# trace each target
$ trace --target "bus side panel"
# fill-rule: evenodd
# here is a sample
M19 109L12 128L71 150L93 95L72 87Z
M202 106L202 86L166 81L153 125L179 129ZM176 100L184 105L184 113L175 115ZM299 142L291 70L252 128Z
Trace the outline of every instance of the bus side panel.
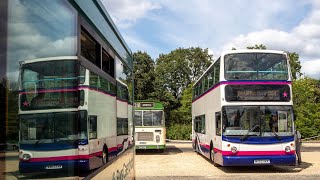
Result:
M134 140L133 137L133 131L134 133L133 128L134 128L133 123L133 108L132 104L128 104L128 137L129 135L128 140L128 146L130 147L132 146L134 142L132 141Z
M201 154L203 154L205 157L210 158L210 146L211 140L213 143L213 149L217 148L221 149L221 138L215 136L216 132L215 113L221 111L221 99L220 89L219 85L217 88L212 89L199 99L192 103L192 130L193 136L192 134L193 148L197 139L198 146ZM196 133L194 130L194 120L196 116L200 116L201 115L205 115L205 134L200 133Z
M117 118L124 118L128 119L128 103L124 101L120 100L117 100ZM122 152L126 149L128 148L128 135L117 135L117 140L118 154Z
M97 139L93 139L89 140L89 152L94 155L90 157L90 168L95 168L102 165L102 152L105 144L108 148L108 154L109 160L113 158L117 155L116 132L116 126L117 128L116 119L116 97L105 93L93 90L89 90L88 97L88 116L97 116Z

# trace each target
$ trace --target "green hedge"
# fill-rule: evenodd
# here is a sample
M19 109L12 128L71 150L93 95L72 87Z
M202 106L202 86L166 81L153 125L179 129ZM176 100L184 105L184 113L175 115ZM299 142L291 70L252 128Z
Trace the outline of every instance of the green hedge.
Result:
M192 128L191 124L170 124L170 125L167 129L167 137L168 139L177 140L190 140L190 136L192 132Z

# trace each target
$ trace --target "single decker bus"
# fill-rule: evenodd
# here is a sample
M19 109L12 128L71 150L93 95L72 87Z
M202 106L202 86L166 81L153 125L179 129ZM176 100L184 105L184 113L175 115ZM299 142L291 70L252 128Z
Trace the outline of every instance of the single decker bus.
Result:
M152 101L147 101L137 100L134 104L134 119L136 138L135 142L136 144L136 149L156 149L163 152L165 148L166 144L166 130L165 125L164 106L160 102Z

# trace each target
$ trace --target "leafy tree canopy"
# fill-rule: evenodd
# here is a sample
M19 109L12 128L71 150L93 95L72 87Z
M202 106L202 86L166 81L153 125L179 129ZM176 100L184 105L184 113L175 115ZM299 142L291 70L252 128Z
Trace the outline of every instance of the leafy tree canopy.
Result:
M155 77L154 66L155 64L150 55L149 55L145 52L138 51L138 52L133 53L134 63L134 89L135 99L142 100L146 99L150 99L151 93L155 92L154 85Z
M208 49L201 49L200 47L192 48L179 48L170 52L169 54L161 54L156 62L156 72L158 80L166 90L167 90L178 100L180 100L182 91L190 84L199 78L202 74L212 62L212 55L208 55Z

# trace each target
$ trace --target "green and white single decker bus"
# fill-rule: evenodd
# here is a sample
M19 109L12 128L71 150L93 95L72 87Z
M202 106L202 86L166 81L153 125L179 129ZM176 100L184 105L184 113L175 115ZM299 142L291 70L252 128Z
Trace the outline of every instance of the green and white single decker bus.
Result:
M166 143L166 134L164 110L164 106L159 102L138 100L140 101L135 101L134 105L135 109L134 117L135 125L135 130L136 140L135 138L136 145L136 149L157 149L161 151L164 151Z

